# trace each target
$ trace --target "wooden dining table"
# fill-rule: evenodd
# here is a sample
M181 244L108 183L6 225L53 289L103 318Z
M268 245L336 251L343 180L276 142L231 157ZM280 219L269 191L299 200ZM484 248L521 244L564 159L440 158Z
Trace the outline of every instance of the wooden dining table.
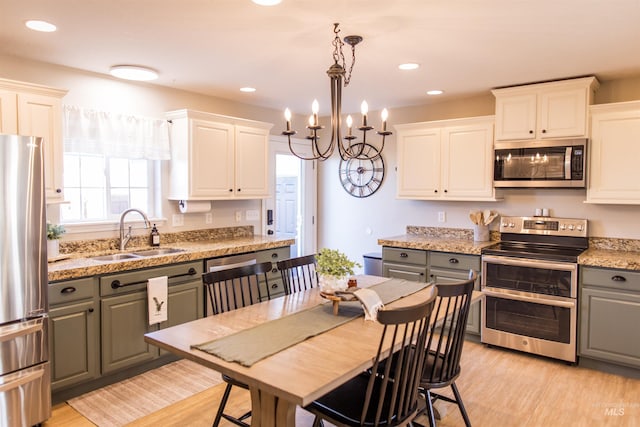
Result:
M297 405L303 407L371 367L380 341L382 326L378 322L364 320L364 316L357 317L341 325L291 346L261 360L248 367L235 362L230 362L191 346L225 337L243 330L325 303L332 304L322 297L317 288L288 295L239 309L204 318L146 334L145 341L175 354L196 362L247 384L250 390L252 411L251 426L280 427L295 426L295 413ZM388 304L387 307L395 307L413 305L426 299L433 289L429 286L419 291ZM360 275L357 279L359 287L368 287L390 279L381 277ZM473 300L481 299L481 293L474 291ZM436 317L445 317L443 312Z

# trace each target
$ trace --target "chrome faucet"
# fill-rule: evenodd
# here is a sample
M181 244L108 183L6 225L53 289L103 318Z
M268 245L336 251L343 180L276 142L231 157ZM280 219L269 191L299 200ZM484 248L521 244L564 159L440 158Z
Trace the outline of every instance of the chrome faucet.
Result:
M135 208L131 208L126 210L121 214L119 227L120 233L120 249L121 251L125 249L128 242L131 238L132 226L128 226L128 231L125 235L124 228L124 220L126 215L130 212L138 212L143 218L145 222L145 228L150 228L151 224L146 214L142 211Z

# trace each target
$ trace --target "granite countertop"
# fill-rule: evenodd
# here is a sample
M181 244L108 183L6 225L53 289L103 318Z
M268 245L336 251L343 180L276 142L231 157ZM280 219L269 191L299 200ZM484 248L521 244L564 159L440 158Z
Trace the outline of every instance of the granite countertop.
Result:
M100 275L130 270L205 259L287 246L295 244L295 239L282 239L264 236L251 236L247 237L232 237L224 239L188 241L180 242L173 242L160 247L183 249L183 252L146 257L107 262L94 260L89 257L121 252L115 250L90 253L82 252L68 254L70 258L48 263L48 278L50 282L89 276ZM147 247L129 247L123 253L128 253L151 248Z
M399 247L401 248L427 250L465 254L480 255L482 248L489 246L497 242L495 241L477 242L472 239L466 238L460 238L445 236L441 237L410 234L396 236L378 239L378 244L384 246Z
M579 256L578 261L580 265L599 267L621 269L640 271L640 251L621 250L609 249L590 248Z
M468 230L433 227L407 226L407 234L391 237L378 239L378 245L404 248L458 253L465 254L480 255L482 249L499 241L499 233L491 232L491 240L486 242L477 242L473 240L473 233ZM590 237L589 242L589 249L579 256L578 264L588 266L632 270L640 271L640 240L630 239Z

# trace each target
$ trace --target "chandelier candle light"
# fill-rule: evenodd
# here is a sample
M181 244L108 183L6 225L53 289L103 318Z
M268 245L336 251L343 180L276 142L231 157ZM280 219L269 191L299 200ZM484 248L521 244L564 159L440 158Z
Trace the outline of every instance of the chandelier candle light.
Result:
M334 31L335 37L332 43L334 47L333 55L334 63L327 72L331 82L331 139L329 144L324 148L320 146L318 131L325 127L319 124L318 118L319 106L317 99L312 102L312 114L309 118L308 124L309 134L306 139L311 140L312 156L304 156L296 153L292 145L291 136L296 134L291 125L291 111L287 108L284 113L286 121L286 130L281 133L287 136L290 150L295 156L303 160L325 160L331 157L337 145L341 160L355 159L370 159L370 156L379 156L384 146L386 136L393 134L387 128L388 113L386 108L381 111L382 129L376 133L382 136L382 144L380 150L365 151L367 132L375 129L367 122L368 104L364 100L361 105L362 125L357 128L362 132L362 142L352 142L357 138L353 133L353 119L349 114L346 119L347 129L347 135L342 138L341 125L342 121L341 116L342 85L347 86L350 80L352 71L355 61L355 46L363 40L362 36L353 35L344 37L344 43L339 36L339 23L334 23ZM345 68L346 63L342 48L346 42L352 49L352 60L348 75Z

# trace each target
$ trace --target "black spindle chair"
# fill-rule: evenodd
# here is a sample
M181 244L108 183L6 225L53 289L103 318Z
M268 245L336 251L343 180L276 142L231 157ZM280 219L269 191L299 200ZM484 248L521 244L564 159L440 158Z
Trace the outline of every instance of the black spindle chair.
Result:
M214 314L218 314L254 304L266 299L270 299L269 286L267 274L272 268L271 262L263 263L204 273L202 277L207 296L207 300ZM223 379L227 384L213 423L214 427L218 426L222 418L227 420L238 426L249 427L248 423L243 421L252 415L250 411L237 418L225 413L224 412L232 387L237 386L248 390L248 385L222 374ZM260 281L266 285L264 293ZM207 307L204 312L208 312Z
M478 275L471 269L467 280L456 283L436 284L439 298L434 313L450 313L446 318L431 327L426 347L426 359L420 383L420 392L424 393L427 403L426 410L432 427L436 427L433 403L438 399L457 404L467 427L472 426L455 382L460 374L460 362L464 341L465 332L474 285ZM455 399L432 392L433 389L443 388L450 385Z
M421 411L418 388L425 357L425 351L415 351L415 347L424 349L437 291L434 285L430 297L417 305L405 307L378 310L377 321L384 325L379 346L371 372L380 372L380 376L364 372L313 402L304 408L316 415L313 427L321 425L322 420L341 426L394 426L411 424L416 414ZM399 343L398 349L390 356L381 349L386 339ZM391 363L386 363L387 357L391 359Z
M318 285L318 274L316 270L317 263L315 255L309 255L288 259L277 262L277 268L280 270L286 294L290 294L296 292L313 288Z

